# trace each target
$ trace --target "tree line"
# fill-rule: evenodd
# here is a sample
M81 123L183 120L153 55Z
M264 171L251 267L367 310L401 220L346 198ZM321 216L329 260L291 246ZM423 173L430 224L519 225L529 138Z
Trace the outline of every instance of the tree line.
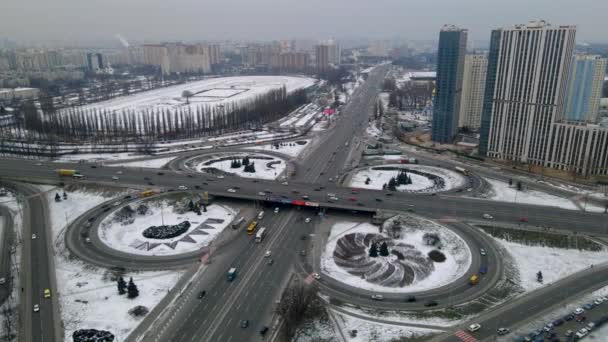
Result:
M17 115L18 120L15 127L0 127L0 133L5 138L45 141L61 141L73 143L91 142L102 143L147 142L161 140L196 138L202 136L222 134L232 131L254 128L278 119L288 112L307 102L306 90L299 90L289 93L283 87L241 102L230 102L223 104L183 105L176 108L149 108L139 111L127 109L116 111L100 108L83 108L79 107L56 111L41 103L42 110L38 110L33 101L23 104Z

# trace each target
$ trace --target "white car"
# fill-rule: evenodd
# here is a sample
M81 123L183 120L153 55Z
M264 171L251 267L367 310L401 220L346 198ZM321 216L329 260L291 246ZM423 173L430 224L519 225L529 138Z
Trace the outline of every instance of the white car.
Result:
M290 184L286 181L284 182L281 183L281 184L286 186Z
M37 235L36 234L32 234L32 238L31 236L32 240L33 240L37 238Z
M218 179L224 179L225 177L221 175L217 176Z
M226 190L228 191L226 192L235 193L236 193L236 190L231 188L230 188Z
M6 278L2 277L1 279L0 277L0 285L2 285L6 283Z
M178 186L178 190L187 190L189 189L185 186L183 185L179 185L181 186Z
M111 179L115 181L119 180L119 177L115 176L112 176Z
M264 255L266 257L270 257L271 255L271 251L269 250L267 250Z
M472 324L468 327L468 331L471 332L475 332L479 330L480 330L481 326L480 324L474 323L476 324Z
M579 330L575 335L578 339L580 339L588 335L589 331L585 328L583 328Z
M39 304L35 304L33 307L33 311L35 312L39 312L40 308L39 309Z
M121 175L123 172L122 171L118 171L115 173Z
M310 218L306 218L305 221L305 223L310 223Z
M261 196L265 196L267 194L265 192L261 191L257 193L259 194L257 195Z
M275 215L277 213L279 213L279 209L277 206L274 210Z
M493 216L489 214L485 213L484 215L483 213L483 218L489 220L493 219Z
M374 300L378 300L379 301L383 300L383 296L378 294L375 294L370 297Z
M480 255L485 256L487 255L487 253L485 249L481 248L480 251Z
M584 309L579 307L580 308L575 309L574 312L575 315L579 315L584 313Z
M322 277L317 273L313 273L312 275L314 279L318 280Z

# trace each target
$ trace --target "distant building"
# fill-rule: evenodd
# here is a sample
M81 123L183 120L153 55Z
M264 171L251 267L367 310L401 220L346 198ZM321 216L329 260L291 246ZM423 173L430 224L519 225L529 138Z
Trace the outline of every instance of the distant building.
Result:
M452 143L458 132L459 114L462 91L462 84L464 68L464 63L466 51L467 29L461 29L452 25L446 25L440 30L439 44L437 58L436 91L433 116L431 136L432 141L440 143Z
M101 53L88 53L86 54L87 64L87 69L91 71L95 71L100 70L104 68L103 59L103 57Z
M607 60L599 56L581 55L575 55L572 60L572 64L568 84L568 90L566 98L566 105L565 120L570 121L574 121L596 123L598 119L599 106L606 69Z
M329 46L327 45L317 45L315 48L315 61L317 69L318 70L323 71L321 70L326 70L328 69L330 64L329 59Z
M7 88L0 88L0 101L11 101L15 99L23 99L34 98L38 97L39 93L39 89L35 88L15 88L11 89Z
M143 45L144 53L143 60L144 64L158 66L163 74L178 73L209 73L211 70L211 58L212 50L207 46L199 44L194 45L178 43L166 43L160 44Z
M475 55L467 55L465 58L463 80L461 103L459 115L459 127L466 127L470 129L477 130L480 126L484 95L487 66L487 56L477 54Z
M286 53L279 54L279 69L286 71L306 71L309 65L309 57L308 53L298 52L290 52Z

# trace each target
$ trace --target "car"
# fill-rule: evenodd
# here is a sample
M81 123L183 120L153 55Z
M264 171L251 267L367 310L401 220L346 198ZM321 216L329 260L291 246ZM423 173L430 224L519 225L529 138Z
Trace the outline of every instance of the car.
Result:
M312 275L314 279L318 280L322 277L317 273L313 273Z
M381 301L384 299L382 295L378 294L375 294L371 296L371 299Z
M232 188L230 188L226 190L228 191L226 192L235 193L236 193L236 190Z
M0 280L0 285L2 285L6 283L6 279L5 277L1 277Z
M31 240L35 240L37 237L37 235L36 234L32 234L31 238L33 239Z
M501 327L497 329L497 335L501 336L504 335L508 334L509 333L509 329L507 328Z
M43 293L44 294L44 298L49 298L51 297L51 293L50 289L46 288Z
M295 194L299 194L299 191L297 190L292 190L292 193Z
M328 200L333 201L337 201L340 199L337 197L333 196L328 198L330 199Z
M549 323L543 327L543 330L546 332L550 332L552 331L554 327L552 323Z
M115 176L112 176L111 179L115 181L119 180L119 177Z
M470 332L475 332L481 329L481 325L476 323L469 325L467 330Z
M484 213L482 217L485 219L489 220L493 219L493 216L489 214L485 213Z
M191 174L188 174L187 176L188 178L192 178L195 177Z
M249 321L247 320L241 320L240 323L240 327L243 328L247 328L249 325Z
M389 197L393 196L393 193L389 192L384 194L386 195L385 196Z
M554 326L560 326L564 324L564 320L562 319L557 319L552 322Z
M574 335L574 332L571 330L567 330L564 335L567 337L570 337Z
M208 183L206 182L202 182L202 185L208 186Z
M270 257L272 253L271 252L270 250L267 250L264 255L264 257Z
M269 328L266 326L263 326L260 330L259 334L263 336L268 332Z
M311 218L310 220L310 218L306 218L305 221L305 223L310 223Z
M187 190L189 189L185 186L183 185L179 185L181 186L178 186L178 190Z
M359 202L355 205L360 206L365 206L363 203Z
M315 188L312 190L317 191L321 191L321 189L319 188Z
M410 296L406 298L405 301L408 302L413 303L411 302L416 302L416 300L417 300L415 296Z
M146 176L146 177L143 178L144 180L149 181L150 179L150 178Z
M195 185L194 188L198 190L202 188L198 185Z
M585 328L582 328L574 335L579 339L583 338L588 335L589 331Z
M284 182L283 182L280 184L287 186L290 184L286 181Z
M590 310L594 308L594 305L592 304L587 304L583 305L583 308L586 310Z
M261 191L257 193L259 194L257 195L262 196L266 196L266 193L262 191Z
M86 237L85 240L86 243L91 243L91 239L88 237Z
M487 255L487 253L485 249L481 248L480 249L480 255L485 256Z
M40 309L39 304L35 304L33 307L33 311L35 312L39 312Z
M586 321L586 316L582 315L580 315L576 317L576 321L580 323Z
M270 258L267 263L267 265L272 265L274 262L275 261L271 258Z
M585 310L584 309L579 307L580 308L576 308L573 313L575 314L573 315L579 315L583 314Z
M435 301L429 301L425 303L424 306L427 307L433 307L438 305L439 304Z
M357 200L357 198L355 197L350 197L349 200L350 201L356 202Z
M527 223L528 221L528 217L520 217L519 220L520 222L524 222Z
M591 331L596 327L596 323L592 322L589 322L586 326L585 328L589 331Z
M274 210L275 215L277 213L279 213L279 209L277 206Z
M97 168L97 166L96 165L92 165L89 167L93 168Z
M384 201L380 198L375 198L375 201L380 202Z
M307 200L309 200L310 199L308 195L304 195L303 194L302 199Z
M223 179L226 177L222 175L218 175L217 178L219 179Z
M42 163L39 162L34 165L38 166L42 166Z
M161 176L165 174L163 172L159 172L158 171L157 175Z
M201 299L206 295L206 291L202 290L204 291L199 292L198 297L200 299Z
M574 315L572 314L569 314L565 315L562 319L565 321L570 321L574 319Z
M154 183L150 181L149 180L147 184L150 185L152 185L153 187Z
M596 306L601 304L605 301L601 298L602 297L598 298L594 301L594 303Z
M305 235L301 235L300 238L300 240L304 240L303 241L307 239L307 236Z
M351 189L351 193L354 194L359 194L359 190L357 189Z
M124 173L123 172L119 170L120 171L118 171L115 173L120 175Z
M300 253L301 256L306 256L306 251L305 250L301 250Z

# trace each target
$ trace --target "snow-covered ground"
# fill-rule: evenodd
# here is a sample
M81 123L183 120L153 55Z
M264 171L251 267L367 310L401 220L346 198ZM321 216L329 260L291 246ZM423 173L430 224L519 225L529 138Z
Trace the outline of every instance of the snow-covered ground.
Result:
M149 207L148 212L144 214L134 213L132 222L120 222L115 219L114 212L109 215L102 221L99 236L102 242L114 249L133 254L158 256L163 255L173 255L196 251L208 245L233 219L235 212L232 208L215 204L207 207L207 212L202 212L201 217L191 211L180 213L176 212L175 201L161 200L143 200L129 205L134 211L141 203ZM175 225L188 220L191 225L187 231L176 237L162 240L146 238L142 234L144 230L152 226L169 225ZM122 207L117 207L115 212L120 211Z
M448 284L464 274L469 269L471 261L471 253L467 245L456 233L445 227L429 220L411 216L399 216L402 223L402 230L399 238L392 238L393 245L392 251L401 250L407 257L403 261L414 270L414 279L409 285L391 287L367 281L400 262L392 253L387 257L380 257L374 258L368 257L368 250L367 246L361 246L365 251L365 255L361 255L362 259L358 259L341 249L340 245L348 245L348 243L343 244L341 240L354 233L364 234L378 234L389 239L385 233L378 233L378 227L368 223L348 222L337 223L333 226L321 259L321 269L324 274L348 285L372 291L385 292L401 292L406 293L437 288ZM428 253L438 248L424 243L423 237L424 233L434 233L438 235L442 244L441 251L447 258L442 262L434 262L428 257ZM366 273L366 279L362 279L360 275L351 274L345 267L338 265L342 260L346 260L352 265L351 269L355 271L360 264L364 268L368 262L380 263L382 267L376 271ZM397 267L389 277L394 276L398 279L402 276ZM393 219L385 221L385 232L392 226ZM355 243L363 242L363 240L356 238ZM349 259L341 256L351 255Z
M417 338L442 332L437 330L406 326L402 326L373 322L364 320L340 313L334 312L338 326L342 331L343 335L347 337L348 341L357 342L389 342L413 338ZM356 331L356 335L351 335L352 330Z
M525 291L530 291L552 283L567 276L582 270L588 268L593 264L598 264L608 262L608 250L604 248L602 251L592 251L558 248L542 246L526 245L493 237L512 257L519 271L520 282L519 283ZM538 282L536 274L540 271L542 272L543 279L543 283Z
M410 164L388 164L381 167L392 167L406 170L407 174L412 179L412 184L398 186L396 190L407 192L425 192L444 191L463 186L466 180L459 174L453 171L433 166ZM378 166L374 166L356 172L351 179L349 183L350 187L381 190L384 184L387 184L392 177L396 177L399 172L398 170L377 170ZM413 172L407 172L407 170L413 170L434 175L443 179L444 184L443 188L436 186L434 181L426 176L417 174ZM368 177L370 180L369 184L365 184Z
M122 166L126 167L147 168L161 168L171 161L177 157L165 157L163 158L143 160L137 161L112 164L112 166Z
M80 107L85 110L101 109L105 111L116 112L127 110L143 113L147 110L156 109L160 110L181 108L186 110L189 108L194 113L199 105L211 104L216 105L223 103L239 101L252 98L266 93L271 90L286 87L288 92L314 85L315 80L310 78L291 76L238 76L236 77L225 77L208 79L157 89L117 98ZM189 106L181 95L185 91L189 91L195 95L189 99Z
M278 143L278 149L276 148L277 144L258 145L260 146L245 147L244 149L256 150L261 151L270 151L282 153L288 155L292 157L296 157L305 149L310 145L310 139L306 140L301 140L301 142L305 142L304 144L300 144L296 142L288 142Z
M559 197L541 192L533 190L517 191L516 186L510 187L508 183L492 179L486 178L486 180L492 187L493 193L486 198L497 201L512 202L537 205L552 206L573 210L580 210L577 206L568 199Z
M279 158L274 156L256 153L238 153L219 153L216 155L208 156L203 159L196 159L196 161L188 162L193 164L192 168L199 172L206 172L207 169L216 169L245 178L252 178L273 180L278 178L285 170L287 165L285 161ZM246 155L254 165L256 172L245 172L245 165L238 168L232 168L231 165L233 159L241 161ZM229 157L232 159L222 160L218 159Z
M127 281L132 277L139 290L139 297L131 300L117 294L116 282L111 280L107 270L68 257L63 241L63 234L66 224L70 222L91 208L116 196L121 196L121 193L102 192L91 190L68 192L68 199L60 202L54 202L55 189L44 185L43 190L47 191L46 196L49 204L51 225L55 251L55 263L58 289L56 294L60 297L62 321L65 325L65 342L72 341L71 336L74 331L80 329L94 329L107 330L113 333L118 341L123 341L132 330L140 323L143 318L134 318L126 311L137 305L142 305L151 310L166 294L177 281L181 275L182 271L166 271L128 273L124 275Z

